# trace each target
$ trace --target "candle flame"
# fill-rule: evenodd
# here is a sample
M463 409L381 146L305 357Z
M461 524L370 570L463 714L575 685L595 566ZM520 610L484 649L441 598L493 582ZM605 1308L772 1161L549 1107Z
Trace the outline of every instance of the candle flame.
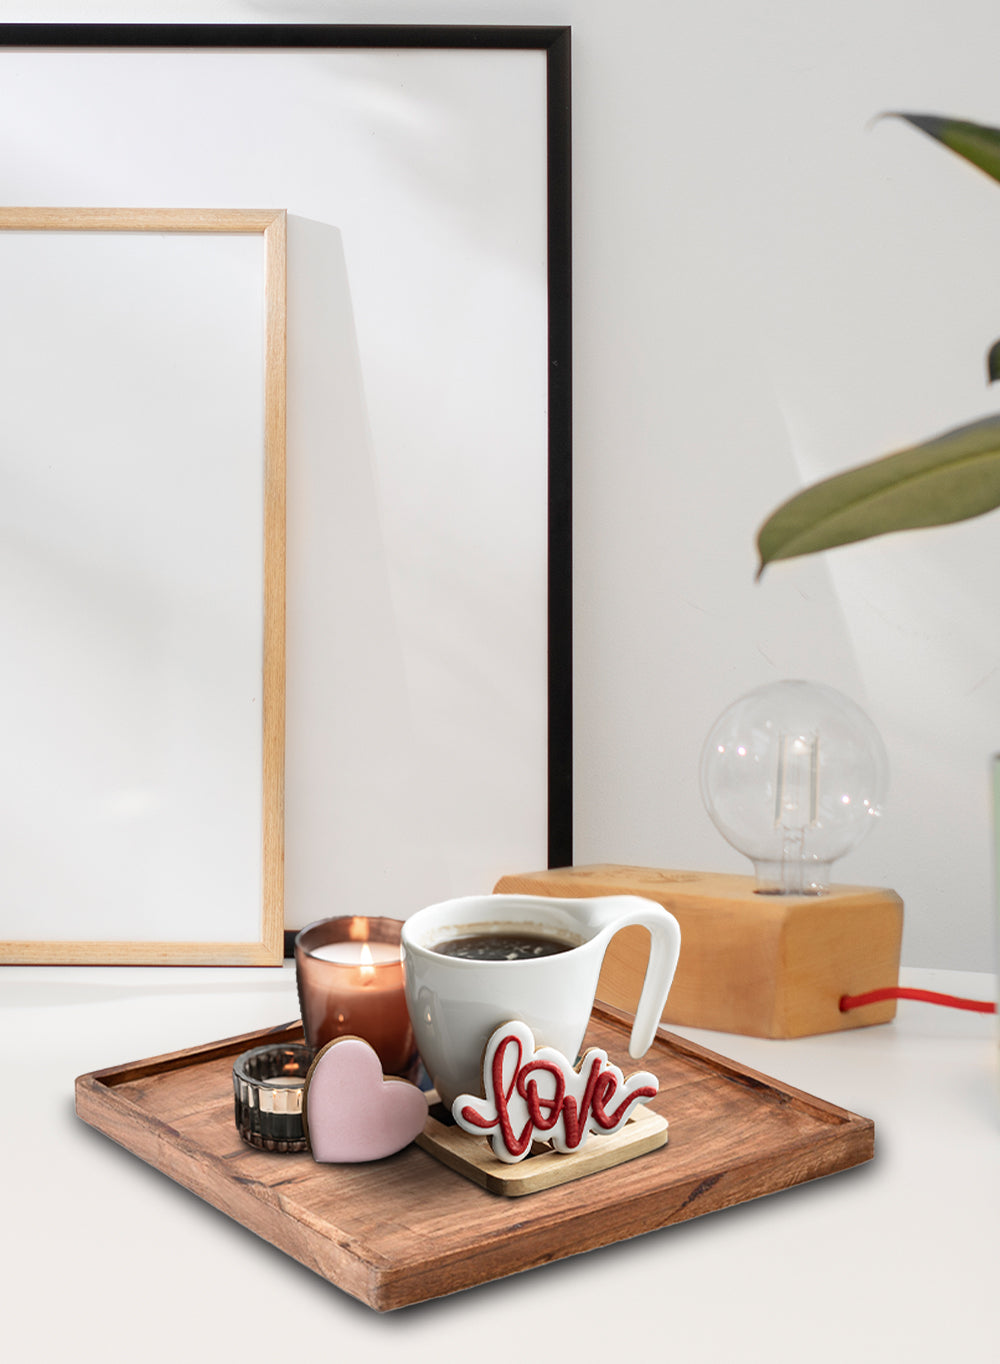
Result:
M362 980L367 981L371 980L374 976L375 970L374 960L370 949L367 942L363 942L360 951L360 967L359 969Z

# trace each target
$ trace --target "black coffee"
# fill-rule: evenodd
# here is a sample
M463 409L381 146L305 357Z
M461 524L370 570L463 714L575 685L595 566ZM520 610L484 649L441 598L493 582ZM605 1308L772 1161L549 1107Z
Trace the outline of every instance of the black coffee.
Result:
M537 934L527 933L504 932L461 936L434 944L433 950L444 955L473 961L520 961L557 954L569 950L573 945L567 941Z

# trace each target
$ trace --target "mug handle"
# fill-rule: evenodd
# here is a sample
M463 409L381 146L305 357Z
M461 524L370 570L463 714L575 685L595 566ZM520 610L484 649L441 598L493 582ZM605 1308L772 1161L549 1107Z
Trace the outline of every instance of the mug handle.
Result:
M640 1058L652 1045L673 980L680 952L681 938L679 923L672 914L656 902L637 896L596 897L581 904L591 925L600 929L594 941L600 943L602 958L610 940L620 929L630 926L644 926L650 933L650 953L629 1042L629 1055L633 1058Z

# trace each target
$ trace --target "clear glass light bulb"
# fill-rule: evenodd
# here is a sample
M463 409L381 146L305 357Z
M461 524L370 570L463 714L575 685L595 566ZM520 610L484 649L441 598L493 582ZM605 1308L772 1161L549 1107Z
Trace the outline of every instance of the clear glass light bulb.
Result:
M819 894L829 887L831 864L860 843L881 812L888 784L888 760L882 738L866 714L852 701L828 685L788 680L762 686L739 699L720 716L706 738L700 761L700 790L710 817L729 843L753 861L760 893Z

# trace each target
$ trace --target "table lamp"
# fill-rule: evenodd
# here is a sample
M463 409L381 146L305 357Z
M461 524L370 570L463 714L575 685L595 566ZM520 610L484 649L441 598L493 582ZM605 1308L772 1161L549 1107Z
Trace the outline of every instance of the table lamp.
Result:
M886 795L888 766L884 745L874 725L856 704L830 687L810 682L783 681L760 687L732 704L711 727L700 758L701 791L710 816L724 837L753 862L754 876L607 864L587 865L505 876L495 885L496 892L580 896L632 893L657 901L678 918L682 952L662 1022L765 1037L790 1038L888 1022L896 1013L894 998L843 1011L840 1000L898 984L903 905L893 890L831 883L831 865L854 847L876 823ZM608 946L597 998L620 1008L634 1011L648 953L648 938L641 929L627 928Z

